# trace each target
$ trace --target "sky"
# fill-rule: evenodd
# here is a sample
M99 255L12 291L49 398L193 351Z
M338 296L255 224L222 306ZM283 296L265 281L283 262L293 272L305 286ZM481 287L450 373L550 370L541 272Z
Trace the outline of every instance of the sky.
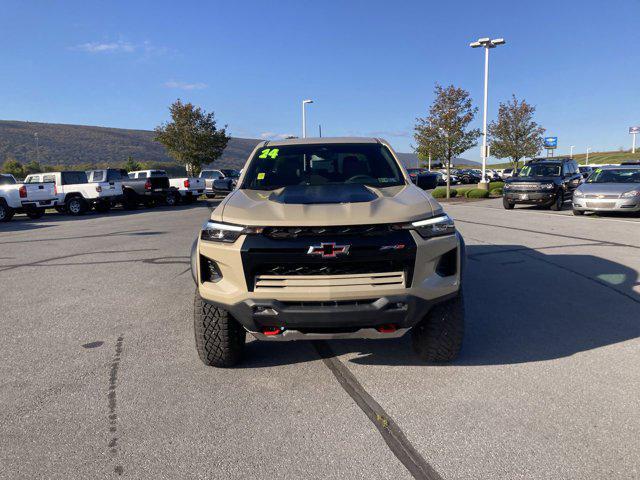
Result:
M387 139L398 152L412 152L414 118L426 115L436 83L466 88L479 110L473 125L481 128L484 66L483 50L468 47L478 37L505 38L507 44L490 51L488 120L496 118L498 103L514 95L536 106L536 120L559 140L558 154L568 153L571 144L575 153L630 148L629 126L640 125L640 1L504 1L482 2L281 0L275 1L53 1L3 0L0 21L0 119L150 129L168 119L168 107L177 97L214 112L220 125L227 125L231 136L250 138L274 138L301 133L301 100L314 99L307 109L308 136L315 136L320 124L324 136L379 136ZM472 161L480 158L479 146L462 155Z

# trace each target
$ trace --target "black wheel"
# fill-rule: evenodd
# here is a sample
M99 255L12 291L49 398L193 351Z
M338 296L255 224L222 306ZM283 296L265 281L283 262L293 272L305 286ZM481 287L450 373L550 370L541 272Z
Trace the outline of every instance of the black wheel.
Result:
M55 210L59 213L62 214L66 213L66 210L64 206L54 206Z
M503 207L506 209L513 209L515 205L507 200L506 197L503 197Z
M165 199L165 202L167 206L171 206L172 207L177 205L178 203L178 194L172 193L168 193Z
M7 205L4 201L0 201L0 222L8 222L12 219L15 214L15 210Z
M134 210L138 208L137 195L129 189L125 189L122 201L122 205L124 209L129 210Z
M105 202L100 202L96 203L94 208L97 212L104 213L109 212L111 209L111 204L107 201L103 201Z
M200 358L205 365L219 367L231 367L240 362L243 354L246 337L246 333L243 327L225 310L204 301L196 290L194 302L194 326L196 347Z
M454 360L458 355L461 349L464 330L464 305L462 291L457 297L435 306L419 324L412 328L412 340L414 351L424 362L433 363L448 362Z
M45 209L43 208L36 208L38 209L33 209L26 211L26 215L31 219L38 219L45 215Z
M584 215L585 212L581 210L577 210L573 209L573 215L579 216Z
M70 197L65 203L65 207L66 213L71 214L69 215L76 216L81 215L85 213L88 207L86 201L81 197Z
M562 191L559 191L556 196L556 198L552 205L550 206L551 210L556 211L561 211L564 203L564 195Z

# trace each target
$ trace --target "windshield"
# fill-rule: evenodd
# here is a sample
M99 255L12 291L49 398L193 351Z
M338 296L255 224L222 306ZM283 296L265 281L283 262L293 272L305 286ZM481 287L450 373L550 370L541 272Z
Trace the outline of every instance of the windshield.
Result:
M0 175L0 185L9 185L16 184L16 179L15 181L14 177L7 175Z
M239 178L240 174L240 172L236 170L230 169L222 169L221 171L224 176L228 178Z
M293 185L315 186L322 185L360 184L376 187L386 187L405 184L404 179L396 162L384 145L373 144L326 144L290 145L263 148L257 151L249 166L242 188L262 190L270 190Z
M623 169L596 169L586 181L588 183L640 183L640 168L627 168Z
M524 166L518 174L519 176L528 177L541 177L556 176L560 176L561 166L558 164L539 164L537 163Z

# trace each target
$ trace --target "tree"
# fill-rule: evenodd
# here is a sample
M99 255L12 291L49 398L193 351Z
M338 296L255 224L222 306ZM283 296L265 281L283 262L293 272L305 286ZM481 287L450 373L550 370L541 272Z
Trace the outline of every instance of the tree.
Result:
M469 93L463 89L450 85L444 88L436 83L434 91L436 97L429 109L429 115L425 118L416 118L414 138L417 142L416 153L423 158L427 158L430 153L432 158L445 162L447 173L446 197L450 199L450 172L452 159L469 149L477 145L477 139L480 135L480 129L467 130L477 111L477 107L473 107Z
M134 160L132 156L128 156L127 161L123 163L122 168L124 169L128 172L141 170L141 164L138 162Z
M178 162L186 167L187 171L194 175L199 173L203 164L209 163L219 158L227 145L229 138L226 134L226 126L221 129L217 129L213 111L208 113L190 103L183 104L179 98L170 107L171 121L160 125L155 129L156 135L155 140L163 144L167 149L170 155L175 158Z
M17 178L24 178L25 174L24 169L21 163L14 158L12 156L8 155L2 167L2 172L10 174Z
M26 175L37 173L41 173L43 171L41 166L38 161L34 161L33 160L25 164L23 168L25 176Z
M491 154L497 158L509 158L513 168L517 169L519 161L524 158L536 156L541 150L543 146L543 136L546 130L540 126L532 119L536 108L523 100L519 101L513 94L511 101L504 103L500 103L497 121L492 121L488 127L490 138Z

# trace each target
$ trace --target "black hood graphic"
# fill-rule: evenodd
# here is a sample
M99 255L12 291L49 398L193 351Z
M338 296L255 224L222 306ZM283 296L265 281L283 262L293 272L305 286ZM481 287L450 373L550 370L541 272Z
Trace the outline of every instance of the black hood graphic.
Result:
M349 203L370 202L378 198L376 194L365 186L360 184L328 184L326 185L297 185L287 186L273 192L269 195L268 200L279 203L286 204L324 204Z

